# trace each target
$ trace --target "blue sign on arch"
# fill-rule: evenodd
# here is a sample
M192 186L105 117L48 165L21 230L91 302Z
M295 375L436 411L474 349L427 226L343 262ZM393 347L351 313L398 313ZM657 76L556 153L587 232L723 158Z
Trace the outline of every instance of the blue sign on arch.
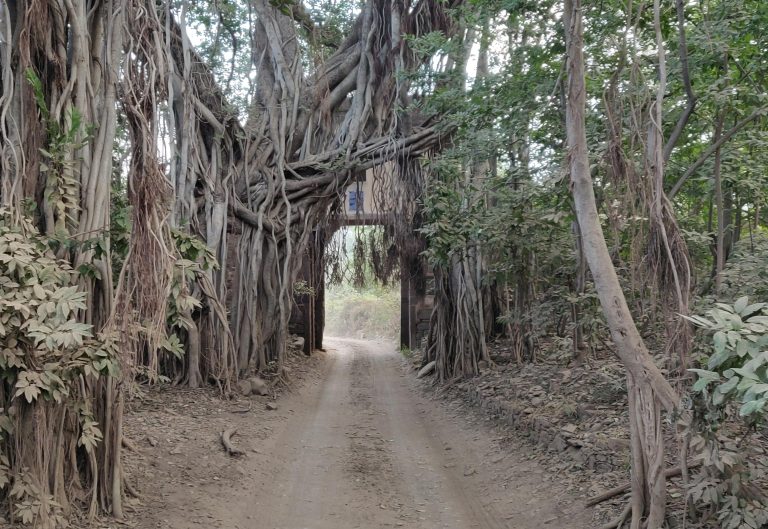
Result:
M349 207L348 210L356 212L363 211L364 207L364 191L349 191L348 203Z

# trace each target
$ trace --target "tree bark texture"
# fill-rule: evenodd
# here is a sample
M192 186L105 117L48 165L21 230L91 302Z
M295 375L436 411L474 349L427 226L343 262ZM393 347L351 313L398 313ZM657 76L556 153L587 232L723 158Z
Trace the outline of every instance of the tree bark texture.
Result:
M581 0L565 0L565 9L568 81L566 110L567 156L570 172L572 193L582 238L584 251L618 356L627 370L630 413L632 459L632 528L639 528L644 518L648 527L659 528L663 522L665 503L665 481L663 471L664 444L661 428L661 409L674 410L678 405L678 396L656 366L637 329L628 307L609 253L598 214L589 165L585 120L586 98L585 71L583 51L583 28Z
M114 306L109 233L113 151L117 122L117 87L126 29L124 1L118 0L95 2L47 2L31 0L12 0L0 4L0 204L21 213L27 200L35 205L35 221L40 232L73 243L56 254L77 269L88 271L78 276L79 287L87 293L87 307L78 316L78 320L92 325L97 333L108 329ZM42 504L39 524L52 523L46 502L55 501L68 513L73 496L89 505L92 516L101 511L121 516L122 479L119 448L122 434L122 383L120 379L81 380L78 394L71 397L72 402L79 402L98 424L104 437L97 450L88 453L77 443L81 428L76 409L64 403L46 402L21 403L20 422L12 441L2 447L18 480L23 475L38 487ZM0 399L7 408L12 395L2 394Z

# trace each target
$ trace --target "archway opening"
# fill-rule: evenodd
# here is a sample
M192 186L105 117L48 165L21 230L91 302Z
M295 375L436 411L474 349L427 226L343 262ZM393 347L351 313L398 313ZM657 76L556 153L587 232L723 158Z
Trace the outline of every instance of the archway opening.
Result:
M335 232L328 244L326 252L325 281L325 324L324 335L328 337L341 337L361 339L380 339L394 342L399 339L401 320L401 295L400 270L396 255L384 243L386 226L380 225L343 227Z
M417 233L404 237L396 219L403 205L391 193L391 166L387 165L359 173L350 183L329 222L315 231L306 250L294 289L294 305L290 322L290 332L304 337L304 353L309 354L315 349L323 349L323 336L390 339L400 344L401 349L415 349L425 340L429 327L433 297L430 286L432 274L421 257L422 241Z

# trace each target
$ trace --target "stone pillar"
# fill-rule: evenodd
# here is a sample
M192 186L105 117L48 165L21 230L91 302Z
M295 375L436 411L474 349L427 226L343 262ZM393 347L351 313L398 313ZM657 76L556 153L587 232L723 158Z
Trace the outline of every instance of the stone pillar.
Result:
M403 256L401 260L401 346L413 349L420 347L419 335L423 334L419 328L421 314L420 313L424 306L426 280L420 256L413 257Z
M400 314L400 342L401 348L411 348L411 322L410 317L411 313L410 300L410 274L406 257L401 257L401 278L400 301L401 305Z
M314 278L314 323L313 330L314 334L313 343L314 349L323 350L323 338L325 322L325 247L326 243L324 230L320 229L315 234L313 262Z

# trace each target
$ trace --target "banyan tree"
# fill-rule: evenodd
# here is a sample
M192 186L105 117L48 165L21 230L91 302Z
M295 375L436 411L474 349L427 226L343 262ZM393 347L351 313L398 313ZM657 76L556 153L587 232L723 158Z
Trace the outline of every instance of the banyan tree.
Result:
M216 382L224 391L240 373L282 360L294 280L309 241L333 213L347 184L362 171L388 164L386 191L397 201L418 186L420 155L436 148L445 132L417 103L426 88L409 81L420 68L452 67L409 45L412 38L432 34L454 35L449 3L432 0L370 0L352 7L352 20L344 32L328 33L300 3L259 0L212 3L207 19L219 20L215 39L228 39L229 71L218 76L193 30L200 7L188 2L125 0L7 0L0 5L0 250L0 339L3 351L0 355L0 496L10 520L50 528L74 512L122 514L123 475L120 466L123 400L135 381L153 381L161 377L192 386ZM404 218L393 233L408 237L411 218ZM233 82L246 96L231 100Z

